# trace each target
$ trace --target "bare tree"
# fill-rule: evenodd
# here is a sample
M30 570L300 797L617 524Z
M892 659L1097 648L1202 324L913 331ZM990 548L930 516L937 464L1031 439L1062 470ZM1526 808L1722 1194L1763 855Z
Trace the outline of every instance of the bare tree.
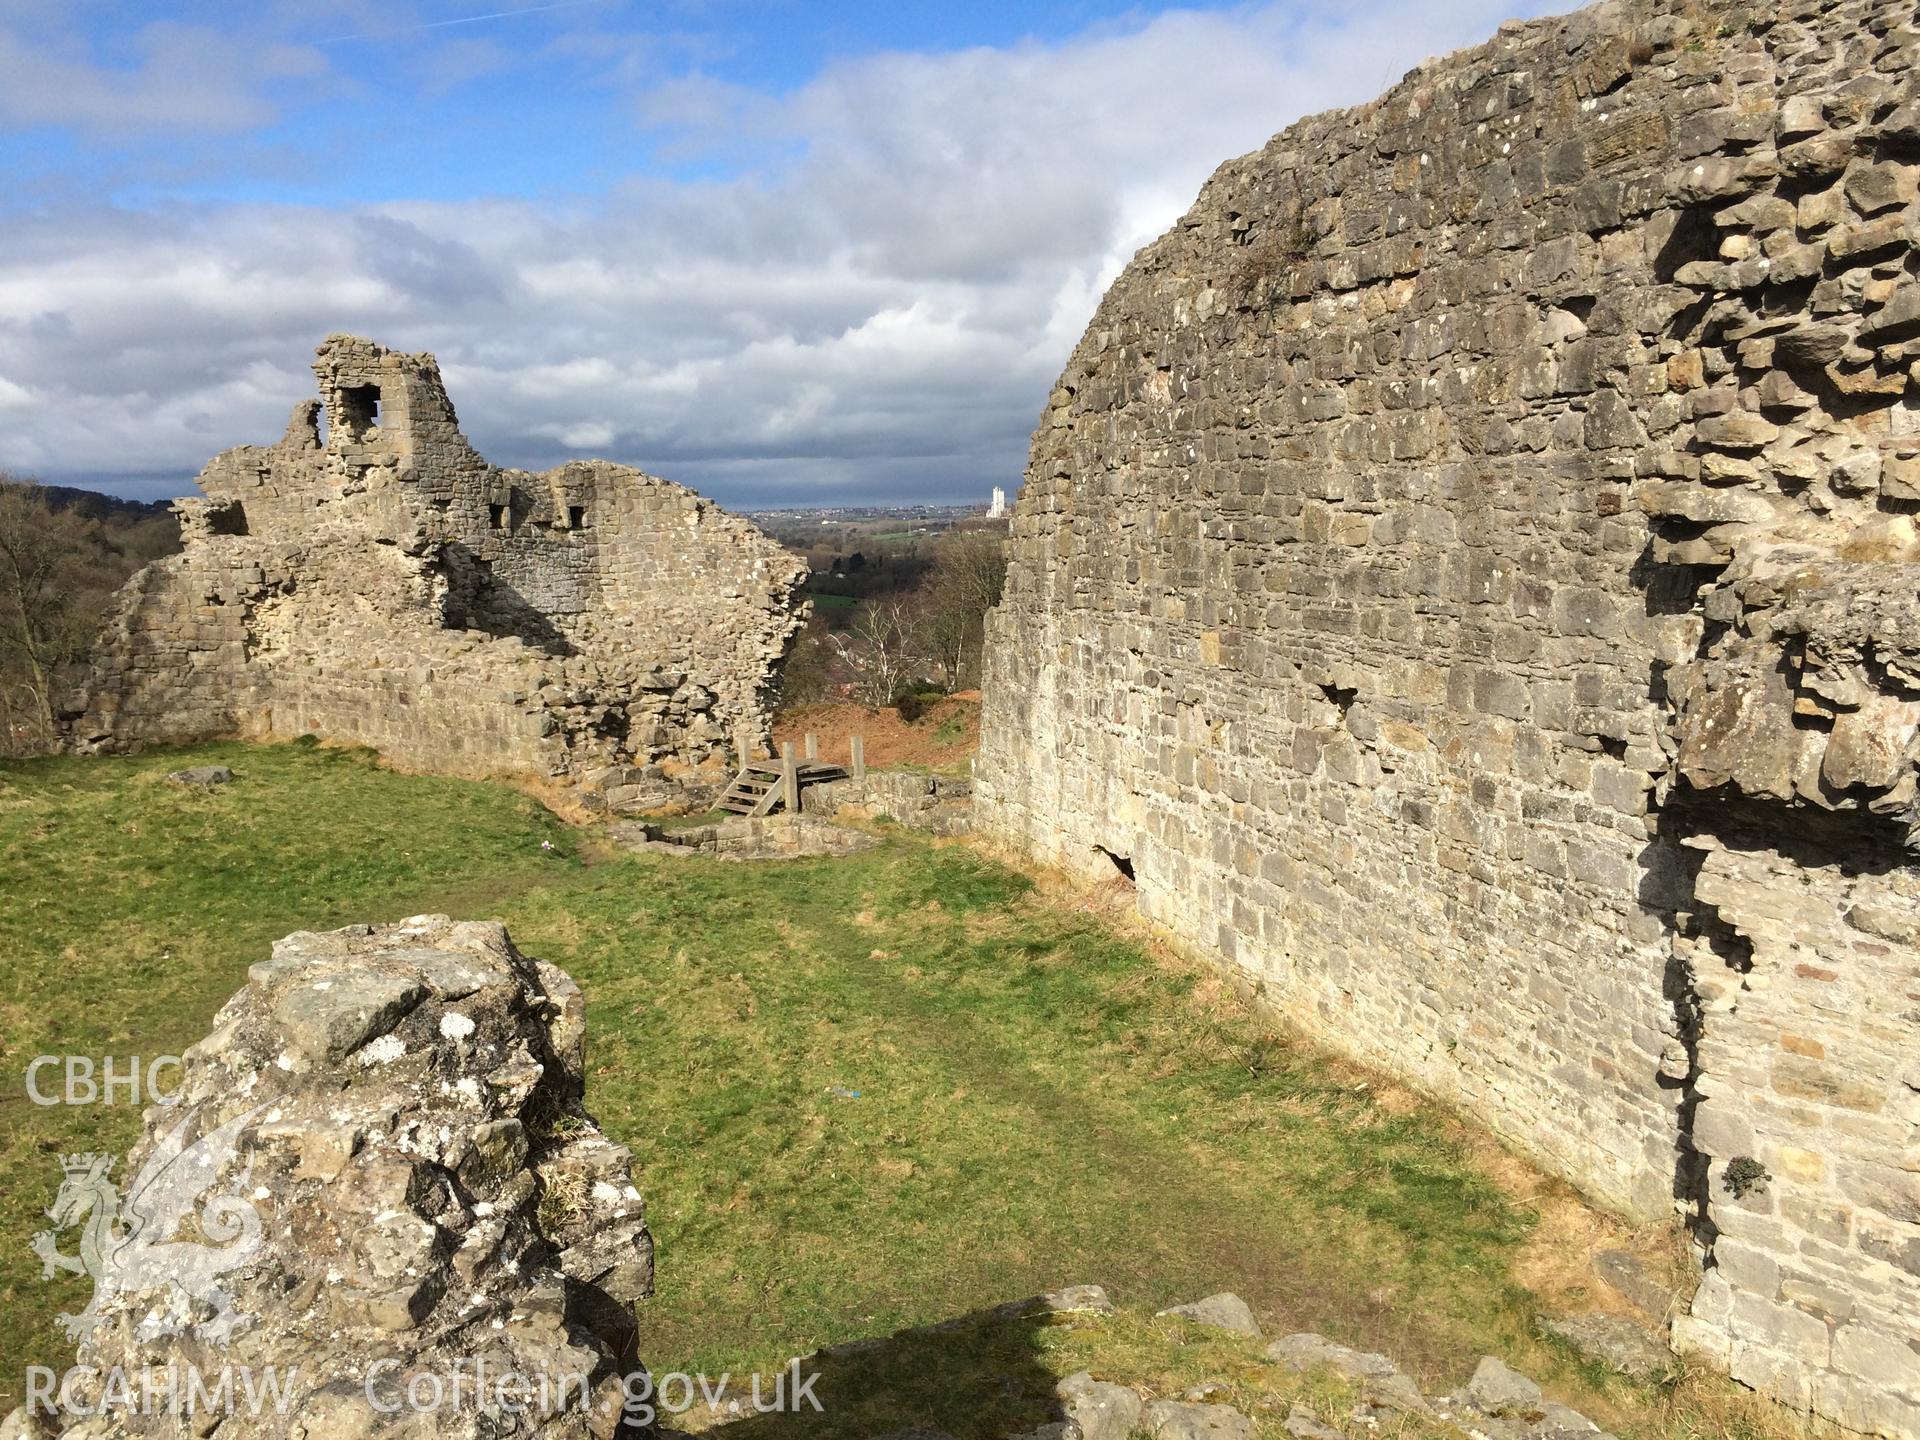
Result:
M0 753L29 753L51 747L56 731L55 699L64 669L85 657L112 593L145 556L124 553L105 532L99 520L54 500L43 487L0 472L0 727Z
M964 679L978 676L986 613L1000 598L1006 575L1005 532L995 529L956 530L942 537L936 546L931 570L918 593L919 625L925 651L941 673L947 689L957 689Z
M777 709L826 701L833 693L836 666L834 662L841 652L830 640L831 630L817 611L794 640L779 670L775 703Z
M872 707L892 704L910 682L923 676L928 666L921 613L913 596L893 591L864 602L852 627L848 632L827 632L827 638L855 675L854 698Z
M950 530L929 547L927 567L918 584L881 589L864 597L849 616L816 614L788 657L781 681L781 703L794 705L840 692L875 708L896 704L923 682L940 682L949 692L979 673L985 614L999 600L1006 572L1004 529ZM844 583L836 569L835 586Z

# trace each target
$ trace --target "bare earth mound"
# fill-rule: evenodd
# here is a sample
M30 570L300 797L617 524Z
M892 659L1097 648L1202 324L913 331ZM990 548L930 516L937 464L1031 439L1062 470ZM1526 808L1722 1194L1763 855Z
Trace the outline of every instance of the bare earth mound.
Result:
M963 692L932 703L916 722L905 722L896 709L844 704L820 704L795 707L777 713L774 723L775 744L791 740L798 749L809 731L819 736L822 758L837 762L845 760L851 737L865 735L867 764L876 768L912 767L946 771L964 768L978 748L980 708L977 693Z

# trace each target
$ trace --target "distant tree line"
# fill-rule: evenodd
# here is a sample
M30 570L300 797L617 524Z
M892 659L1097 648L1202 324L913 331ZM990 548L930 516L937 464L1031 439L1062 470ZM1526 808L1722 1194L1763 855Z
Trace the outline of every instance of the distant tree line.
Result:
M929 570L930 543L916 538L905 542L841 552L806 552L814 576L813 585L822 593L859 599L916 586Z
M56 703L74 668L86 660L112 595L138 568L178 548L178 525L172 515L157 507L123 504L87 492L43 486L0 471L0 755L44 753L56 742Z

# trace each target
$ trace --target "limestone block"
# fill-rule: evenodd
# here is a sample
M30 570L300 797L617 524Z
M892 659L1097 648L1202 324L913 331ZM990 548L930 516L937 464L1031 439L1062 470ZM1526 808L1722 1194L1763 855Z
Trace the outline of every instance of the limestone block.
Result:
M1253 1440L1255 1433L1253 1422L1245 1414L1226 1405L1157 1400L1145 1408L1139 1427L1154 1440Z
M1129 1440L1140 1421L1144 1406L1138 1394L1125 1386L1096 1380L1085 1370L1066 1377L1057 1385L1056 1390L1066 1422L1076 1427L1083 1440Z
M1838 790L1857 785L1879 790L1892 786L1903 771L1911 767L1913 742L1920 725L1920 704L1883 695L1873 695L1857 709L1837 715L1822 761L1821 778Z
M1197 1301L1160 1311L1159 1315L1179 1317L1198 1324L1216 1327L1255 1337L1261 1334L1260 1326L1244 1300L1230 1293L1222 1292Z
M606 1141L584 1109L564 1019L577 992L559 971L521 956L500 927L422 915L396 925L287 936L220 1013L214 1032L187 1052L177 1104L149 1109L126 1171L193 1181L197 1192L167 1198L164 1182L141 1192L210 1221L190 1244L184 1235L118 1246L94 1290L98 1322L81 1341L80 1364L103 1372L192 1371L209 1357L278 1374L286 1406L225 1412L218 1429L245 1440L284 1436L289 1413L333 1436L389 1434L406 1374L457 1374L486 1334L489 1362L522 1374L582 1377L564 1422L533 1410L482 1415L470 1407L423 1416L434 1435L615 1434L625 1377L639 1367L631 1305L650 1290L652 1246L625 1150ZM334 996L332 1015L381 1015L388 1028L357 1051L315 1045L311 1068L283 1066L289 1023L304 1024L314 996ZM521 1115L567 1122L532 1155ZM591 1174L596 1184L565 1183L568 1170ZM396 993L412 998L405 1015L391 1014ZM565 1203L543 1197L549 1185L565 1185Z

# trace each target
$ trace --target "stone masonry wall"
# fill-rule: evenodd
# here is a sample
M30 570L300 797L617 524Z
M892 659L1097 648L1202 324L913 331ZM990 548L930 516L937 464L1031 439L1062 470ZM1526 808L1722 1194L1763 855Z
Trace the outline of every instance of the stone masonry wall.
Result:
M572 462L540 476L491 466L465 441L431 355L400 355L365 340L335 335L317 353L320 398L299 404L279 445L224 452L199 477L206 498L180 502L185 550L140 572L120 596L89 682L71 706L74 743L89 750L220 735L318 735L370 744L404 763L435 770L606 774L714 764L768 742L767 686L802 618L804 565L753 527L684 488L608 462Z
M1334 1044L1458 1103L1601 1200L1649 1218L1679 1207L1693 1224L1707 1280L1675 1340L1770 1394L1863 1431L1920 1436L1920 898L1911 851L1920 701L1920 108L1913 6L1884 0L1768 5L1643 0L1505 28L1491 43L1421 68L1373 105L1308 119L1216 173L1191 211L1116 281L1050 398L1014 519L1007 597L991 619L976 803L980 828L1087 873L1132 872L1143 911Z

